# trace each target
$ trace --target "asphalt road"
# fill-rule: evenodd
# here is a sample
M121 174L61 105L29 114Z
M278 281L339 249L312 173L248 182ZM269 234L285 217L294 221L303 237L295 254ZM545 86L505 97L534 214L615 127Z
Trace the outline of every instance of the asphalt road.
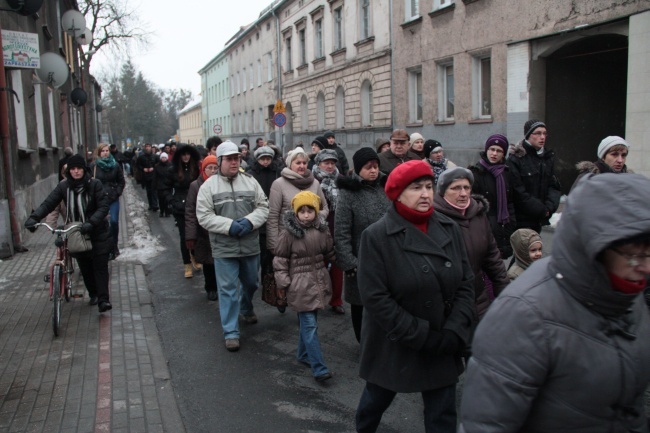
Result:
M255 325L241 324L241 350L233 354L225 350L219 319L217 303L207 301L203 287L203 277L199 270L192 279L184 279L177 231L173 218L159 218L150 212L152 234L160 237L167 250L146 266L148 284L153 293L155 317L172 377L172 383L187 432L289 432L293 433L306 432L353 432L355 410L365 383L358 376L359 349L352 330L349 314L337 315L328 310L319 315L319 335L326 363L335 377L324 385L316 383L309 370L295 360L299 327L296 314L288 310L284 315L262 302L258 291L254 303L259 322ZM420 394L399 395L385 414L379 432L390 433L423 431L422 404Z

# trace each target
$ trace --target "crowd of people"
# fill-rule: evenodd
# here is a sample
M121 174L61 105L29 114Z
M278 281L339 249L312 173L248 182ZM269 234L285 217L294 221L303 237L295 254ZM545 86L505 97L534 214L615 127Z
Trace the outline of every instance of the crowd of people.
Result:
M362 147L352 155L352 168L332 130L315 138L307 149L300 144L284 155L274 143L258 137L252 150L246 138L239 145L213 136L204 146L146 144L140 152L122 154L101 145L90 168L75 154L62 166L63 180L25 224L28 229L63 203L64 220L80 221L93 240L93 251L78 260L92 302L108 311L107 261L120 254L117 245L119 198L125 185L122 168L145 189L150 211L162 218L174 215L185 278L202 269L208 301L218 302L225 349L234 353L241 348L240 322L257 324L252 295L260 288L275 291L274 304L281 314L288 308L297 313L299 326L296 361L310 368L314 379L321 384L333 378L318 338L318 310L345 315L347 302L354 334L360 348L360 377L366 381L356 412L357 432L375 432L397 393L422 393L426 432L490 432L566 432L647 431L643 395L650 380L649 316L642 292L647 289L650 272L650 203L641 192L650 190L650 179L631 173L625 164L631 146L622 137L608 136L597 147L595 162L583 161L576 165L579 176L568 195L550 254L543 258L541 231L559 207L562 194L545 123L534 119L524 123L522 140L512 143L501 133L488 136L476 163L464 169L446 158L442 143L398 128L371 147ZM467 367L460 415L456 406L456 383Z

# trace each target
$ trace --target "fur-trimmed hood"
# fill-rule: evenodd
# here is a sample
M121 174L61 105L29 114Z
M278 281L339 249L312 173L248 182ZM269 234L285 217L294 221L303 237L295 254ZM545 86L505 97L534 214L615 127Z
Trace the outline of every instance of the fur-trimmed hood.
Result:
M509 154L514 156L518 158L522 158L529 154L537 156L537 152L534 148L523 139L517 143L513 145L511 143L509 150ZM554 157L554 151L545 147L544 152L540 157L546 159Z
M337 180L337 186L341 189L352 191L358 191L362 189L367 186L374 186L378 183L382 188L384 187L388 177L388 176L380 171L379 176L375 182L371 183L363 180L358 174L354 173L347 176L340 176Z
M601 160L595 162L589 161L582 161L577 163L576 166L580 174L586 173L590 173L597 174L614 172L608 165ZM629 170L625 164L623 168L619 173L633 173L633 171Z
M190 145L186 145L178 147L172 158L172 165L176 171L181 163L181 156L187 153L191 155L190 161L195 161L198 165L201 159L199 151L194 147Z
M285 228L290 234L299 239L304 238L307 228L312 227L322 232L329 230L326 220L322 217L320 213L318 215L312 226L307 227L300 222L296 217L295 213L291 210L286 210L282 217L283 223Z

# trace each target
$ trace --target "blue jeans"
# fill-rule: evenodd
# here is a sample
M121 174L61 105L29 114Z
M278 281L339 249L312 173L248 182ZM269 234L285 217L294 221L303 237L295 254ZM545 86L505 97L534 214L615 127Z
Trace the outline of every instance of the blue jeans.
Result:
M297 355L297 359L301 362L310 364L313 376L316 377L323 375L329 372L325 365L317 333L318 328L317 317L317 311L307 311L303 312L299 312L298 316L300 324L300 328Z
M110 222L110 232L114 242L116 248L118 244L119 232L119 219L120 203L118 199L111 203L109 208Z
M214 264L217 281L221 322L225 339L234 339L240 337L238 318L240 313L245 316L254 314L252 301L254 293L257 289L259 258L259 254L253 256L229 258L214 258ZM241 282L241 290L239 290L239 282Z
M426 433L456 433L456 386L455 384L443 388L425 391L421 392L424 405L424 421ZM356 432L361 433L373 433L377 430L383 414L388 408L394 399L396 392L384 388L378 385L367 382L359 403L356 414Z

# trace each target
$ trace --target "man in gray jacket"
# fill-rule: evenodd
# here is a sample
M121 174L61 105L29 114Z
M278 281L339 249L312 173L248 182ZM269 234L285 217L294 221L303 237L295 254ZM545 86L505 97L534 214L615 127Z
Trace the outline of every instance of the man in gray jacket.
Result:
M238 319L240 313L248 324L258 323L252 304L253 295L257 288L260 251L258 230L268 219L268 200L258 182L251 176L240 171L240 152L238 146L229 140L218 146L217 155L220 171L204 182L198 193L196 214L199 224L209 233L217 280L221 321L227 350L233 352L240 349L240 335ZM241 281L241 292L237 283Z
M551 256L535 262L499 295L477 329L473 344L473 355L469 362L463 393L460 431L466 433L564 433L649 432L644 407L644 393L650 380L650 317L642 295L650 270L650 203L647 199L650 180L640 175L606 173L582 178L569 196L556 232Z

